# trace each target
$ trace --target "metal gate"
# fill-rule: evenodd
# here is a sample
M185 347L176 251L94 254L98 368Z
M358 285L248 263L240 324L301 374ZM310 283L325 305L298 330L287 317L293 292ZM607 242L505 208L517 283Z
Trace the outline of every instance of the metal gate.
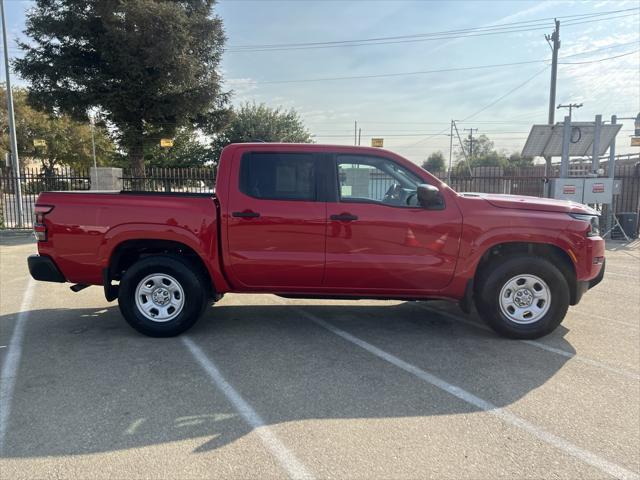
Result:
M89 171L75 170L68 167L59 168L54 171L46 171L36 168L25 168L18 176L12 168L2 167L0 171L0 229L32 229L34 220L34 206L39 193L46 191L56 191L89 190L91 185ZM17 185L21 186L22 200L22 217L20 213L17 192Z

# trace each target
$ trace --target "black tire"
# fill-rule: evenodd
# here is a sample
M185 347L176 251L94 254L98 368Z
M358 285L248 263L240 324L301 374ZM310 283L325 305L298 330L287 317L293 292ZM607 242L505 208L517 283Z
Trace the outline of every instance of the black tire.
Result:
M505 337L517 339L535 339L548 334L558 327L566 315L570 300L570 293L567 281L561 271L550 262L542 258L527 256L514 256L501 259L495 259L481 274L482 278L476 279L475 300L476 307L481 316L493 330ZM504 314L500 305L500 294L503 287L511 279L520 275L534 275L545 282L550 293L550 299L547 311L532 323L525 324L514 321Z
M206 306L208 298L205 280L196 268L180 257L171 255L155 255L140 260L131 266L125 273L120 283L118 297L120 311L129 325L142 334L152 337L171 337L181 334L193 326L200 317ZM176 281L184 295L175 294L179 300L182 295L182 304L180 312L169 320L161 322L148 318L138 305L136 298L136 291L140 282L149 276L154 274L170 276Z

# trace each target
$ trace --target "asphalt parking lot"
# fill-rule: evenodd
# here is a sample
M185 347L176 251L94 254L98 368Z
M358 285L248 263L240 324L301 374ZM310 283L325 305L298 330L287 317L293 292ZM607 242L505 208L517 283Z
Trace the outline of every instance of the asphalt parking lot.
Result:
M284 300L270 295L230 295L211 308L188 335L170 339L151 339L137 334L121 319L116 303L107 303L98 287L73 294L66 285L32 282L26 267L26 255L35 251L35 243L24 235L2 235L0 242L0 358L2 362L0 426L0 478L453 478L640 478L640 244L609 244L605 281L586 295L554 334L536 341L507 341L486 330L474 315L465 315L453 304L438 302Z

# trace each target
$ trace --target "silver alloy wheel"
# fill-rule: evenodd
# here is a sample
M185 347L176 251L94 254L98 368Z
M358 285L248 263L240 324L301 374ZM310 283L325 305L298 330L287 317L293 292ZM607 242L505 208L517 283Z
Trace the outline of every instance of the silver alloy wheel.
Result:
M547 284L537 276L528 274L521 274L513 277L506 282L500 291L499 300L500 309L507 318L515 323L522 324L528 324L535 323L547 313L551 304L551 293Z
M184 306L185 300L184 292L182 286L174 278L169 275L160 273L156 273L147 276L138 283L135 294L136 298L136 305L141 314L148 319L157 322L167 322L172 320L179 315Z

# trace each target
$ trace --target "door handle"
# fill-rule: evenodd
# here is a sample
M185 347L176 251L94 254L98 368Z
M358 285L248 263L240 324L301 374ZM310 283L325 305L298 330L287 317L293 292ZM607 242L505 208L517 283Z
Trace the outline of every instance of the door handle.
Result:
M342 213L344 214L335 214L330 216L331 221L332 220L339 221L353 221L358 219L358 216L347 213Z
M260 213L251 211L246 211L238 212L240 211L236 212L233 212L232 215L233 217L242 218L255 218L260 217Z

